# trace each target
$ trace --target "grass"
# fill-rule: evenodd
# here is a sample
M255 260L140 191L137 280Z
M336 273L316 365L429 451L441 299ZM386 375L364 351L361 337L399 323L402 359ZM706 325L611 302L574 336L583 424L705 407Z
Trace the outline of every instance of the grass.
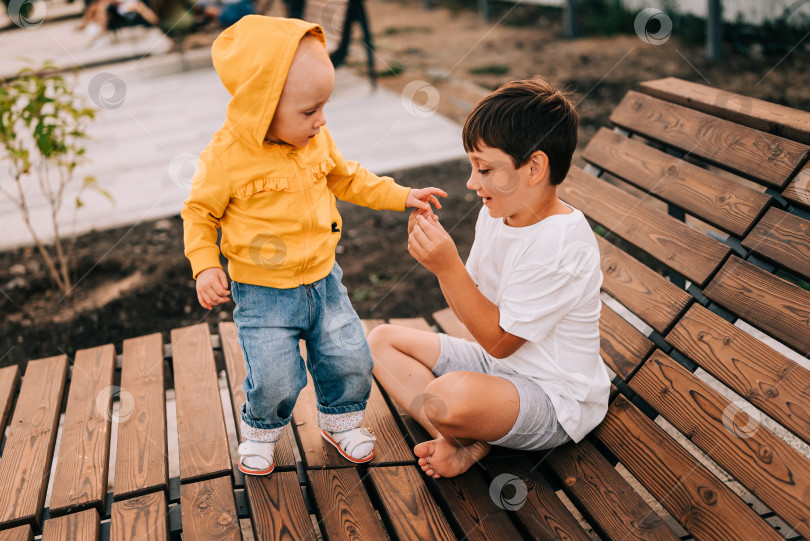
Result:
M510 68L508 65L500 64L491 64L477 67L469 69L469 73L473 75L504 75L510 72Z

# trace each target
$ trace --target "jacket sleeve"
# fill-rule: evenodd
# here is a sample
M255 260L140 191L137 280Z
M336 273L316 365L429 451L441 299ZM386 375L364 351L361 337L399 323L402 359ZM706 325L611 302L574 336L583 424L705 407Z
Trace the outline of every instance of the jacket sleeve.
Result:
M230 189L226 178L218 164L216 157L207 148L200 157L198 167L193 178L189 197L185 201L181 213L184 229L184 253L191 263L194 280L205 269L215 267L221 268L219 257L220 251L217 245L217 230L220 226L220 220L230 200Z
M379 177L361 166L356 161L346 161L329 135L330 155L336 165L327 176L327 184L331 191L341 200L377 210L392 210L401 211L405 210L405 204L410 188L397 185L391 177Z

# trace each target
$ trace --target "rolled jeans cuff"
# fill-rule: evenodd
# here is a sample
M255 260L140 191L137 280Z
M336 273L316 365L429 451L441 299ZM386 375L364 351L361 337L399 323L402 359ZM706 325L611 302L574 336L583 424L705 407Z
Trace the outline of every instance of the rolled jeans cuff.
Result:
M270 429L255 428L249 425L243 420L241 422L241 433L244 439L265 442L274 442L280 439L286 429L286 425L281 427Z
M365 410L334 414L330 414L317 411L317 418L318 426L322 429L331 432L341 432L361 427L364 418Z

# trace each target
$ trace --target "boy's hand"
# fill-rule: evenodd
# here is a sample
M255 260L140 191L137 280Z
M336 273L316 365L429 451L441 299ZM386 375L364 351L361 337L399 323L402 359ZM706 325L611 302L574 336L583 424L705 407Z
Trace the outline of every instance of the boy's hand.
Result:
M405 208L416 208L432 213L432 209L429 203L433 203L437 209L441 209L441 205L436 197L436 195L443 197L447 197L447 193L440 189L433 187L417 189L411 189L406 200Z
M438 276L461 262L454 242L439 222L438 218L427 218L416 211L412 216L414 223L408 244L409 253L424 267Z
M409 217L407 230L408 232L408 236L410 237L417 222L417 217L422 216L428 219L437 221L438 217L429 210L414 209Z
M229 301L228 296L229 295L227 277L222 269L217 267L213 267L203 270L198 274L196 282L196 287L198 299L201 305L209 311L212 307Z

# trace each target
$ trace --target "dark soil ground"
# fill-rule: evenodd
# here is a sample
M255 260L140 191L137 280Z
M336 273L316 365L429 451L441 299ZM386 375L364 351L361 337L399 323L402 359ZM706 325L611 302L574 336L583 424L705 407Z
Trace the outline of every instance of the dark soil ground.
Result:
M73 275L75 285L71 297L65 297L53 287L37 251L27 248L0 253L0 312L0 366L64 353L72 357L77 349L113 343L119 352L124 339L162 331L165 343L170 343L170 329L203 322L212 323L212 330L218 321L232 318L233 302L218 306L209 312L198 304L190 266L183 254L182 223L179 215L171 218L141 223L135 226L88 233L77 238L75 245L76 270ZM344 280L358 314L365 319L427 315L445 306L434 276L416 263L407 252L407 213L375 211L339 201L339 207L344 220L342 240L336 258L344 271ZM465 187L470 165L464 160L392 173L402 185L434 185L443 187L449 194L439 214L442 222L457 242L461 256L466 259L472 242L474 224L481 203Z
M700 41L681 40L685 27L676 23L671 40L657 48L642 42L635 34L563 40L561 11L502 5L493 18L498 24L484 23L475 12L449 0L453 7L422 11L417 1L367 1L375 42L381 85L398 93L412 80L429 81L442 95L437 111L461 123L473 105L488 91L509 80L540 74L576 92L581 122L580 151L626 93L643 80L675 76L810 111L810 70L807 63L810 41L784 43L782 48L752 46L744 50L727 43L727 57L720 62L707 59ZM231 317L232 303L207 311L197 304L190 267L183 254L181 219L175 217L124 228L91 233L75 240L74 292L67 299L54 290L38 254L31 247L0 253L0 366L63 353L72 356L76 350L113 342L119 350L124 339L160 331L168 344L170 329L201 322L215 323ZM445 306L434 277L407 254L406 213L378 212L341 203L344 225L338 257L354 305L362 318L426 316ZM465 259L472 241L474 223L480 203L464 187L470 168L464 160L395 173L395 178L404 185L436 185L450 193L440 216L445 227L451 231ZM189 41L191 45L209 46L217 32L207 32ZM363 56L353 52L349 63L362 72ZM272 14L281 15L282 3L277 2Z

